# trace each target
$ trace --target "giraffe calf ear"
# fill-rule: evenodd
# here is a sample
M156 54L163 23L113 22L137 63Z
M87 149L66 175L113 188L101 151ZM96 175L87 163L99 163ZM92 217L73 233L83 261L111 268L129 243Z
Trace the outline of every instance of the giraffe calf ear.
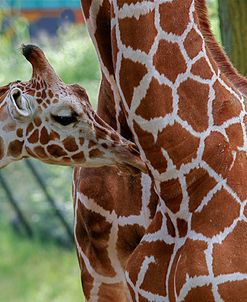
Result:
M14 87L10 92L10 102L9 104L10 112L13 118L21 120L29 118L32 114L32 110L30 104L30 103L27 99L23 94L22 90L18 89L20 88Z

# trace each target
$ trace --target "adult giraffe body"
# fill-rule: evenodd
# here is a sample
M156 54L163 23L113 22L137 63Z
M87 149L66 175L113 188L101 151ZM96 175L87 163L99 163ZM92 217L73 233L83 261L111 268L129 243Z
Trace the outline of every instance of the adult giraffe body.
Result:
M244 182L246 175L247 160L246 155L246 116L245 99L241 93L246 91L246 81L237 74L213 39L203 18L205 2L201 0L133 1L93 1L82 1L82 5L90 33L98 51L104 80L101 90L98 113L119 131L120 107L124 110L127 123L123 120L120 124L125 126L125 133L136 142L156 181L156 190L159 196L156 212L150 225L140 243L128 260L126 277L133 301L245 301L247 297L246 289L247 277L247 270L245 258L246 240L246 201L247 193ZM83 204L88 198L82 193L80 203ZM99 202L100 193L94 200L94 205ZM83 185L76 188L83 193L84 189ZM99 292L95 290L97 294L91 298L96 300ZM89 183L85 191L90 192ZM98 192L103 192L103 188L98 188Z

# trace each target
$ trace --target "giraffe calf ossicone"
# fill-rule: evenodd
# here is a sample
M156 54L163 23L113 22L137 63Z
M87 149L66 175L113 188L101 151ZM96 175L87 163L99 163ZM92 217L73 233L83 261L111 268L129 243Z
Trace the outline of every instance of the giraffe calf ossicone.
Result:
M140 158L135 145L122 137L102 120L93 110L85 90L77 84L68 85L61 81L47 60L42 50L32 44L22 47L23 54L32 65L33 69L32 79L27 82L16 81L0 88L0 168L14 161L30 156L51 164L74 165L86 167L117 166L132 173L139 171L146 171L145 165Z

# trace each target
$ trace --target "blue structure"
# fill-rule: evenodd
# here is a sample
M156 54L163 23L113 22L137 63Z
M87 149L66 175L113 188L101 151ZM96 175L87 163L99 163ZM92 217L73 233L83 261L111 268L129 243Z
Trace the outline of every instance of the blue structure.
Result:
M28 28L31 40L38 40L42 36L46 35L52 38L56 38L59 28L63 27L65 28L68 24L77 23L82 23L83 21L81 10L81 4L80 0L0 0L0 8L3 12L3 16L0 20L0 32L3 33L8 31L8 28L10 28L14 36L14 32L15 26L13 21L17 15L17 18L22 15L29 23Z
M76 9L80 8L80 0L23 0L1 0L0 3L0 8L7 8L20 9L20 8L25 10L42 9L56 9L63 8Z

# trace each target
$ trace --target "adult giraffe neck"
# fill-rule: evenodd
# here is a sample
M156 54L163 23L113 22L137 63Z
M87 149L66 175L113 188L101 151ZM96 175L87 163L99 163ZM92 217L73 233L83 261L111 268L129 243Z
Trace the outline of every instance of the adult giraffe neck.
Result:
M217 42L213 34L211 29L207 11L206 0L195 0L195 6L196 12L198 17L201 30L207 46L212 55L214 59L217 63L220 69L236 88L240 90L243 94L247 95L247 79L239 74L239 73L234 67L227 56L222 48Z

